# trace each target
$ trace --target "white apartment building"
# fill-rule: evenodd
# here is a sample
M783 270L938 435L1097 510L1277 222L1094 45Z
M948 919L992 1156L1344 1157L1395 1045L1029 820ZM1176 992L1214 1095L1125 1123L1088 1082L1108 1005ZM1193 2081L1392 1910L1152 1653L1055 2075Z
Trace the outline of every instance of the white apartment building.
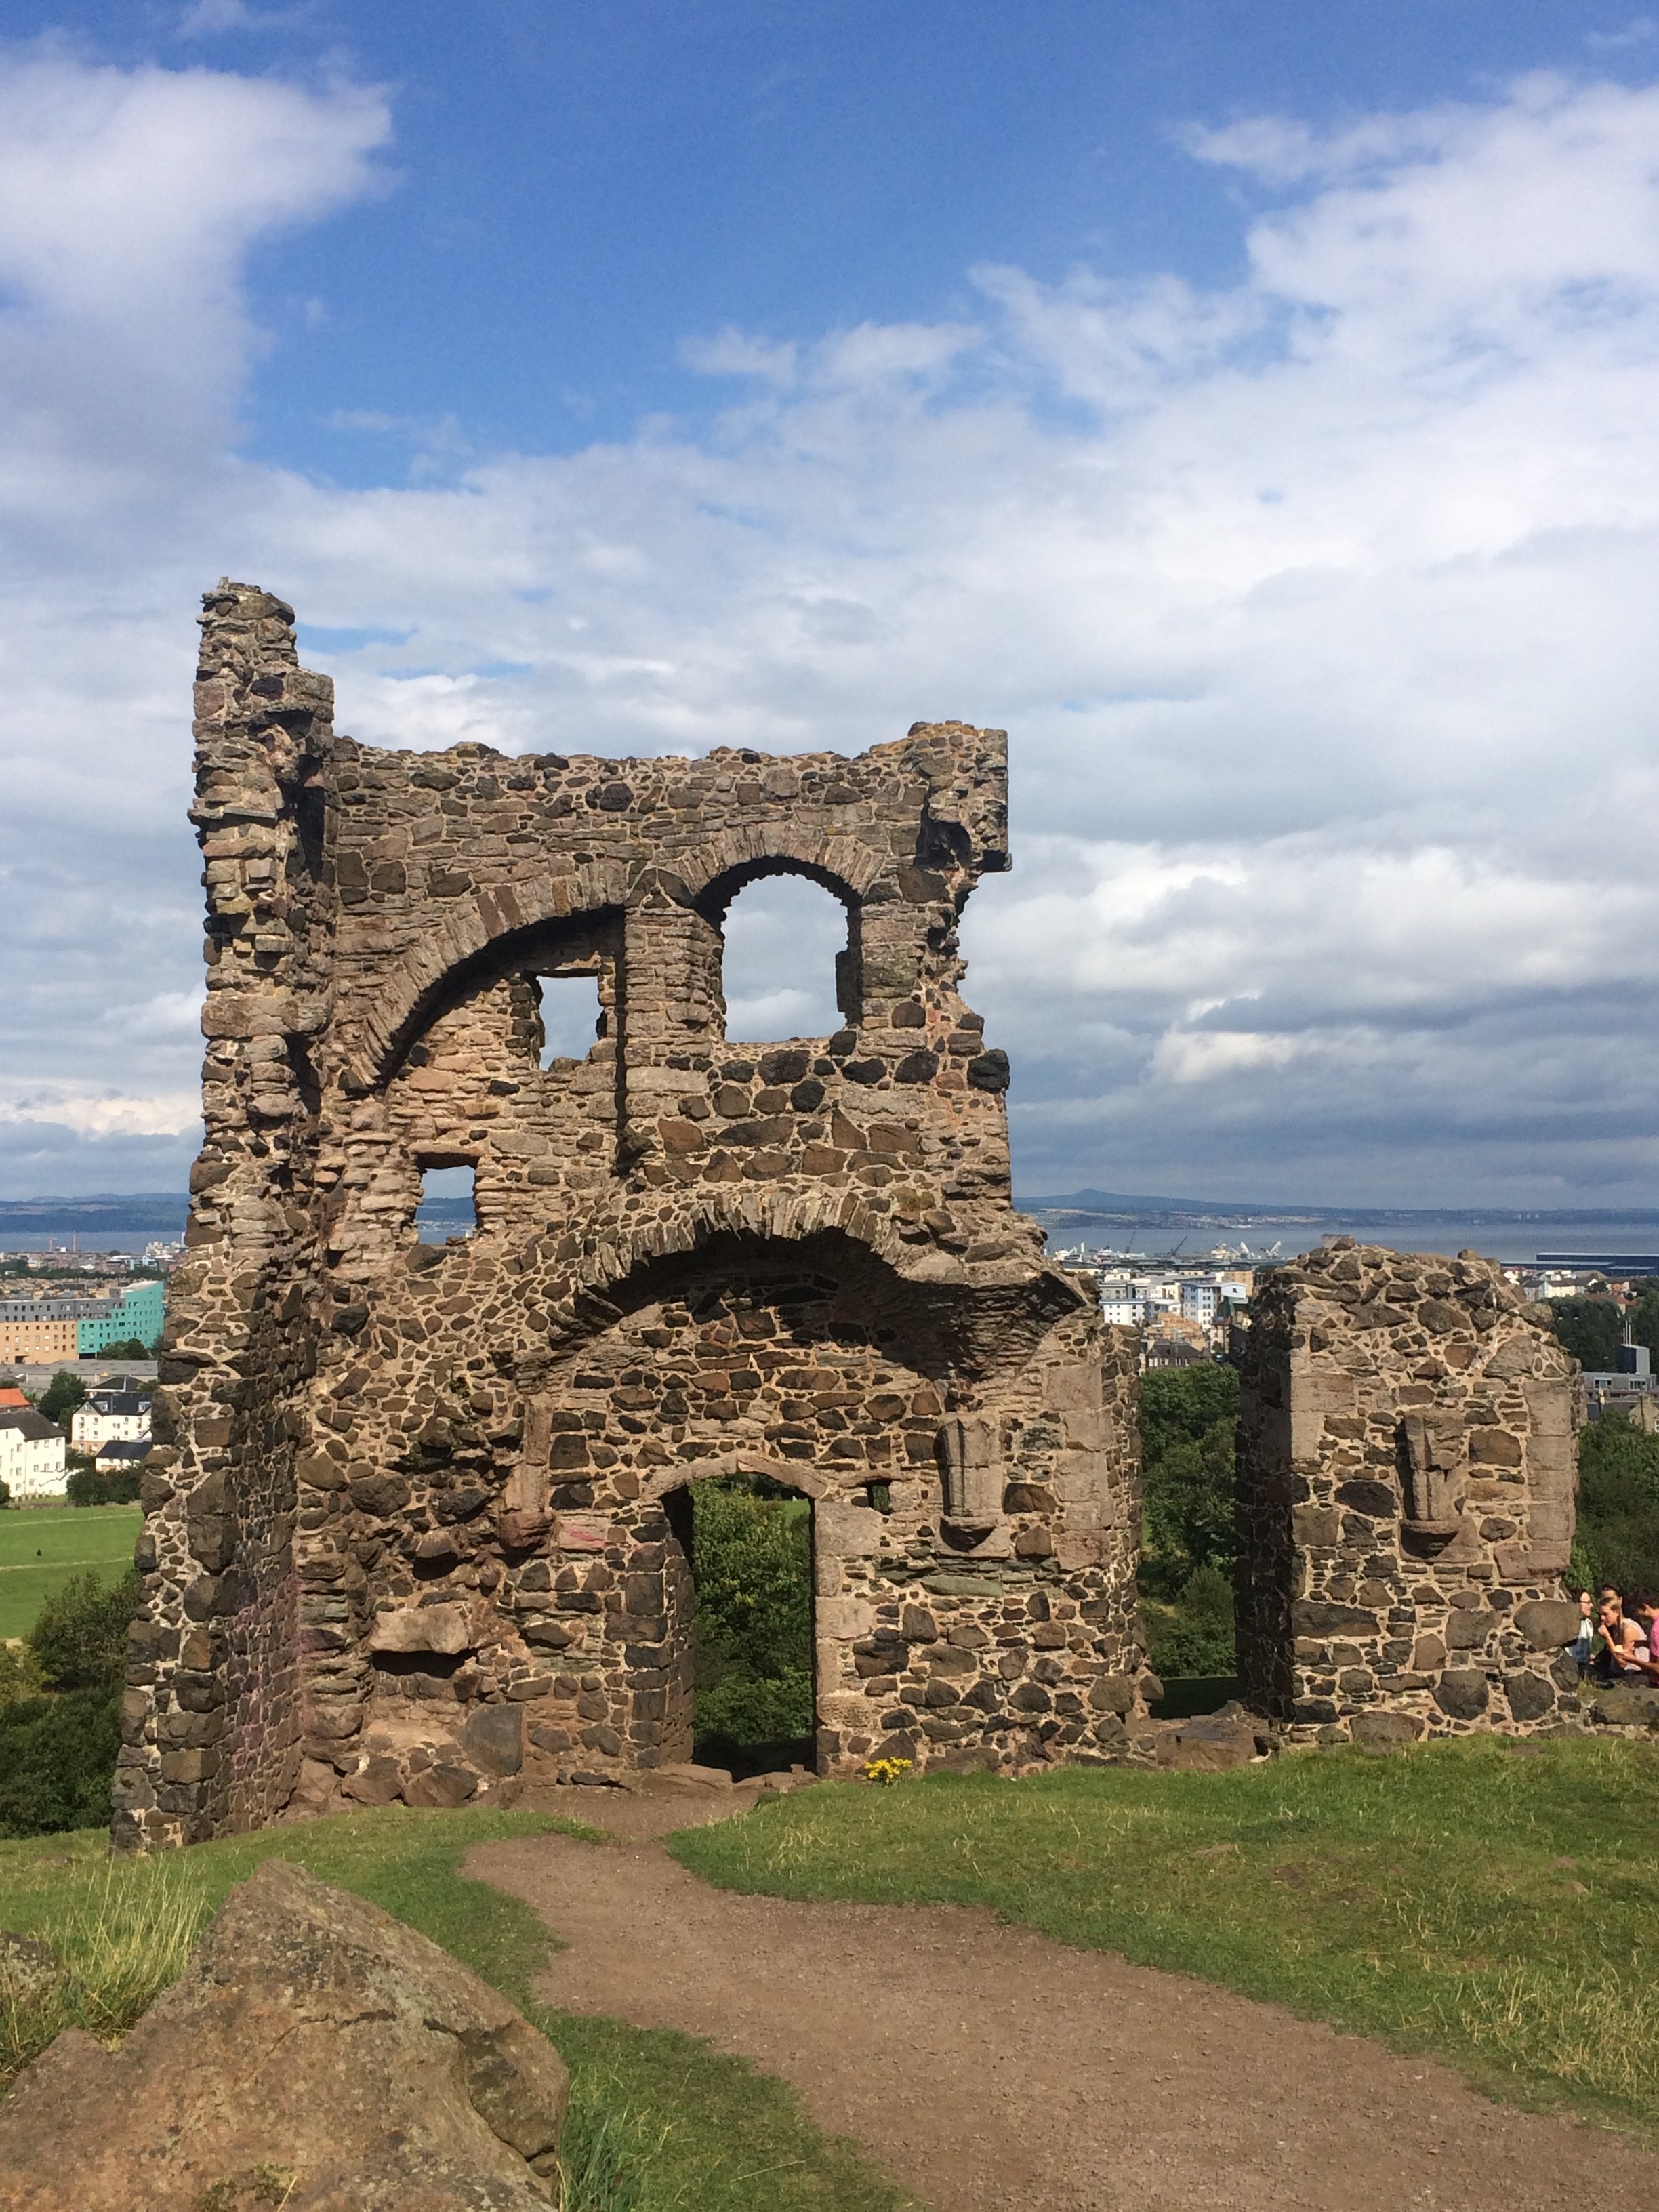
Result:
M1164 1316L1210 1327L1220 1318L1224 1304L1246 1304L1253 1292L1254 1271L1232 1268L1200 1272L1150 1271L1140 1273L1095 1269L1103 1317L1109 1325L1148 1327Z
M62 1431L33 1408L0 1410L0 1480L4 1482L14 1501L66 1495L66 1442Z
M135 1392L98 1391L92 1393L72 1416L71 1437L77 1450L90 1451L107 1443L149 1440L151 1433L151 1400Z

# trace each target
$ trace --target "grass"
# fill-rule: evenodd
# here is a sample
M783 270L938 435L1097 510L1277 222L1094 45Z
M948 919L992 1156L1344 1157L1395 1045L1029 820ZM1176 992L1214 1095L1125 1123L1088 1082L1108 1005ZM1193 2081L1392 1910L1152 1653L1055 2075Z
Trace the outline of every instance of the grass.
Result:
M1439 2055L1491 2093L1530 2105L1559 2105L1659 2136L1659 1988L1646 1948L1659 1921L1659 1870L1652 1847L1659 1752L1620 1741L1504 1747L1468 1739L1382 1758L1352 1751L1294 1757L1218 1775L1065 1770L1012 1784L992 1777L931 1777L886 1790L840 1784L772 1801L748 1818L684 1832L670 1846L688 1869L720 1887L799 1899L977 1905L1066 1942L1185 1972L1413 2051Z
M28 1635L44 1601L76 1573L93 1567L107 1579L116 1579L131 1565L134 1545L143 1522L139 1507L132 1506L12 1507L0 1512L0 1641Z
M46 2012L26 2014L0 2002L0 2079L5 2079L66 2024L114 2040L179 1970L200 1926L229 1889L265 1856L282 1856L371 1899L431 1937L497 1986L550 2036L572 2070L573 2103L565 2137L567 2212L902 2212L907 2203L848 2146L816 2130L789 2087L687 2036L550 2010L535 2002L529 1985L556 1944L531 1908L459 1873L459 1860L475 1843L558 1829L605 1841L571 1823L509 1810L419 1813L392 1808L245 1835L149 1859L110 1862L101 1831L0 1843L0 1926L47 1942L75 1972L72 1990Z

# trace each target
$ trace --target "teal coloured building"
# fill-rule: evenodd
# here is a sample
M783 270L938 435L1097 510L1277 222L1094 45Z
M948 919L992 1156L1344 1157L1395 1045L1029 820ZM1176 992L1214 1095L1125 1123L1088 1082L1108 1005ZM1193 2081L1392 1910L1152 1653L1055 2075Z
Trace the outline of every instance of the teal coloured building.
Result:
M140 1282L124 1292L118 1304L93 1318L80 1317L76 1322L76 1356L96 1355L110 1345L136 1339L149 1348L162 1333L164 1316L164 1285L159 1280Z

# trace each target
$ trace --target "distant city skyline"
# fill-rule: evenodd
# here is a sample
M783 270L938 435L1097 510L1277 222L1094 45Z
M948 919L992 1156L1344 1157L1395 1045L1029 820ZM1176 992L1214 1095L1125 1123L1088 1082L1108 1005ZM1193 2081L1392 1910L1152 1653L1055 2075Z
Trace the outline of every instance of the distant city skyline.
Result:
M1352 1206L1632 1208L1659 1201L1655 577L1658 570L1659 22L1626 10L1521 0L1340 0L1315 17L1286 0L1057 0L1043 9L690 0L681 9L409 6L20 0L0 50L0 638L6 648L0 1195L181 1189L196 1141L200 866L187 823L192 615L222 572L262 582L296 605L303 657L337 678L340 727L374 743L629 753L868 747L939 714L1010 729L1014 872L982 885L963 918L967 997L1013 1062L1011 1121L1021 1189L1207 1190L1232 1205L1324 1189ZM807 886L757 887L733 921L732 1035L818 1027L839 920Z

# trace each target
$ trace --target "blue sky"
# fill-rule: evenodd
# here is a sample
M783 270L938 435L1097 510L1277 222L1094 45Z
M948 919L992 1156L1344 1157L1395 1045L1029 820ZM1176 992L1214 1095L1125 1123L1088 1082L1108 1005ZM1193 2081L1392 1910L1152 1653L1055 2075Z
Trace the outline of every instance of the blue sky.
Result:
M0 1015L0 1193L179 1188L191 1149L198 946L185 735L195 594L228 569L294 599L309 657L337 677L343 725L379 742L691 752L719 742L856 750L938 714L1010 727L1017 866L969 909L970 996L1013 1054L1019 1183L1432 1203L1653 1203L1656 974L1653 586L1658 552L1659 23L1625 9L1425 0L1376 4L945 5L273 6L10 8L0 64L0 740L10 799L0 860L14 985ZM817 941L780 892L744 921L749 1018L805 1022L791 963Z

